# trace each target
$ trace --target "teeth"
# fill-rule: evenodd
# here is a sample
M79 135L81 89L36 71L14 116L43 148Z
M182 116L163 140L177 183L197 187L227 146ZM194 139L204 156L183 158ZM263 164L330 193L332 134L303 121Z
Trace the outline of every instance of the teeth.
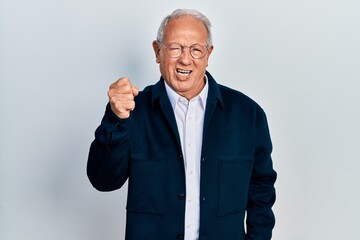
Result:
M189 70L189 71L177 69L177 72L181 74L188 75L192 72Z

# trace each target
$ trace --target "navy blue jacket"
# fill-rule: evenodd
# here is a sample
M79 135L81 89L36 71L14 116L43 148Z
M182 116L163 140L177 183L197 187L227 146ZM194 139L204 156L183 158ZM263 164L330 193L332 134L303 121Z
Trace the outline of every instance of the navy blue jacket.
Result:
M95 139L91 145L88 159L87 174L93 186L100 191L111 191L119 188L128 180L126 240L160 240L183 239L186 189L185 184L185 174L181 146L174 113L166 92L163 78L157 83L144 89L135 99L136 106L129 119L120 119L113 113L108 105L102 121L95 133ZM244 94L216 83L212 76L207 72L209 90L205 114L201 163L200 196L200 221L199 240L270 240L275 220L271 209L275 199L274 183L276 179L276 173L273 169L271 155L272 147L266 117L262 108ZM246 232L243 226L246 213Z

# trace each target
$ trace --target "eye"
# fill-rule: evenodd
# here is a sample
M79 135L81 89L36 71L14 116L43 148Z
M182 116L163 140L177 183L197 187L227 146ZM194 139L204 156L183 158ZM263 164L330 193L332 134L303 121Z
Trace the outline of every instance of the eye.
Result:
M172 52L182 51L181 50L181 46L179 44L171 43L173 44L169 44L167 48Z
M205 52L205 47L201 45L194 45L191 47L193 51L198 52L202 52L200 53Z
M169 50L172 51L178 51L182 49L179 47L169 47Z

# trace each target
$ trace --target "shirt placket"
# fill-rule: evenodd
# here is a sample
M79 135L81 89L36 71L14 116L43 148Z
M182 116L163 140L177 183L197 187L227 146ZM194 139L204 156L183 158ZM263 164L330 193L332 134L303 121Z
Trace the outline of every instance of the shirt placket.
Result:
M192 240L197 239L198 234L197 231L197 224L199 221L199 180L197 172L198 171L195 157L196 157L197 140L196 137L196 101L194 98L192 101L188 102L188 106L185 119L185 132L184 136L185 158L186 189L186 205L185 232L185 240Z

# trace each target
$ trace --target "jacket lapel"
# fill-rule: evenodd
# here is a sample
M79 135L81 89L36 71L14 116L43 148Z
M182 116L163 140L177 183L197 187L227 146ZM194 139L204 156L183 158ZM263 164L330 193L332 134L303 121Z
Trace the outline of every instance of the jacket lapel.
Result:
M209 72L206 71L207 79L208 77L209 90L208 94L206 107L205 114L203 132L203 139L205 139L209 124L209 123L212 118L212 116L217 105L218 104L223 109L224 109L223 104L221 93L219 87L219 86Z
M170 102L166 92L164 83L164 79L161 77L160 81L159 81L154 85L152 95L152 105L154 108L158 108L162 114L163 114L176 138L180 151L181 149L181 144L178 130L174 113Z
M174 113L170 102L166 92L164 83L164 79L162 77L154 86L152 92L152 106L159 109L165 117L172 131L176 138L180 150L181 148L181 144L178 130ZM222 98L219 86L209 72L205 71L208 79L209 89L205 113L203 132L203 137L205 138L209 123L215 110L218 104L224 110Z

